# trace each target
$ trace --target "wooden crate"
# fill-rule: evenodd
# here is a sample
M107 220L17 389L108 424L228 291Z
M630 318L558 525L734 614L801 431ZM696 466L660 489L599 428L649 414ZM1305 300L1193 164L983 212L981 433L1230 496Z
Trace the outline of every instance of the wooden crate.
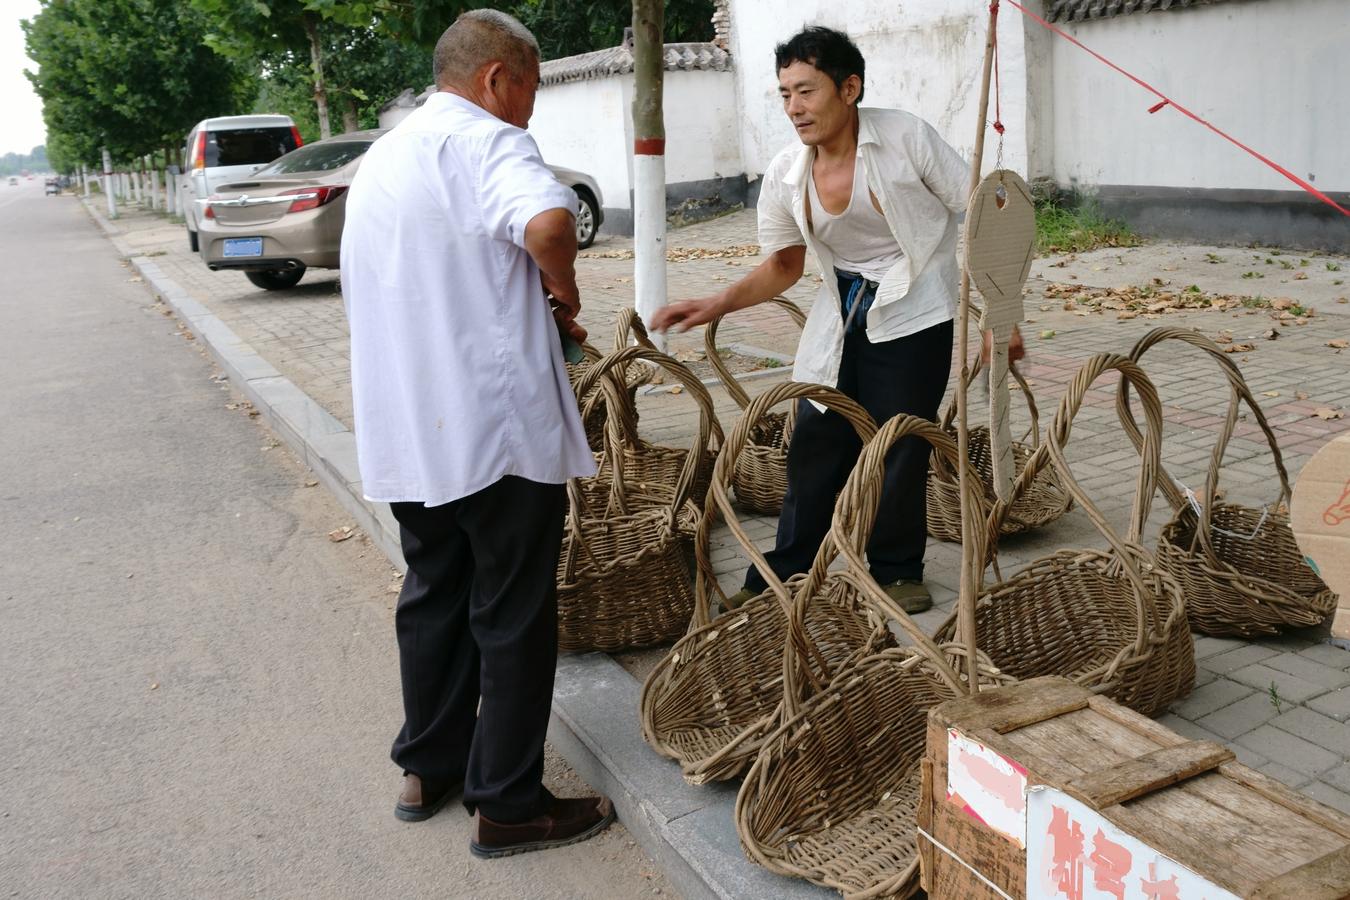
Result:
M1060 677L1045 677L941 704L930 711L918 817L922 884L934 900L982 898L1155 898L1161 900L1228 897L1339 900L1350 898L1350 818L1238 763L1226 748L1208 741L1189 741L1157 723Z

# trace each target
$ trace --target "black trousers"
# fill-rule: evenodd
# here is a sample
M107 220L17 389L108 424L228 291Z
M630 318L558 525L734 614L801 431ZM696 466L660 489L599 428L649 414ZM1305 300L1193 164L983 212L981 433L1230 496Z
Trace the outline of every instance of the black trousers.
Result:
M775 548L765 556L780 580L809 569L828 531L836 500L860 454L861 440L843 417L832 411L820 412L809 401L801 400L788 452L787 469L788 487L779 521ZM949 321L894 340L870 344L863 329L850 330L845 339L837 389L860 403L879 425L901 412L935 420L951 369L953 323ZM887 457L885 478L876 523L866 551L872 575L882 586L903 579L922 580L926 535L926 476L931 445L920 437L907 437L896 443ZM767 587L762 575L751 565L744 585L758 593Z
M566 501L565 485L542 484L509 475L480 492L432 509L417 503L393 503L390 508L400 525L403 554L408 566L396 612L405 721L392 746L393 762L434 785L464 780L464 805L502 823L532 819L546 802L542 787L543 749L550 709L557 655L556 569L559 557Z

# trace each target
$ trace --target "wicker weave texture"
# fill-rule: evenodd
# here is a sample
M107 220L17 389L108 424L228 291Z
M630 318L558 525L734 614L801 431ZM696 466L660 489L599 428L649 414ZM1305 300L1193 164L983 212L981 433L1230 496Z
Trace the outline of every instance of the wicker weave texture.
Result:
M1160 482L1175 514L1161 531L1157 553L1159 566L1181 584L1191 628L1204 634L1249 637L1318 624L1334 610L1338 598L1307 564L1291 529L1286 511L1291 489L1276 436L1237 365L1216 343L1198 333L1172 327L1151 330L1135 344L1130 357L1137 361L1151 348L1165 341L1178 341L1203 351L1218 364L1233 392L1217 439L1201 499L1186 495L1164 471ZM1243 404L1249 409L1268 443L1279 484L1279 495L1261 509L1216 500L1224 458ZM1143 440L1130 410L1128 386L1123 384L1117 394L1117 409L1123 426L1137 447Z
M1156 489L1162 430L1162 410L1155 388L1139 366L1125 357L1104 353L1093 358L1073 377L1046 438L1014 485L1012 504L1042 468L1053 464L1071 495L1110 546L1110 551L1063 550L1036 560L1014 576L987 589L975 604L978 645L998 666L1020 678L1058 674L1106 692L1115 699L1149 716L1191 691L1195 675L1194 649L1179 585L1171 576L1158 570L1152 556L1138 544ZM1122 539L1075 481L1064 454L1073 421L1091 384L1112 369L1118 371L1141 398L1148 430L1140 443L1141 461L1128 535ZM937 629L938 641L953 639L957 632L955 615ZM999 503L993 514L995 520L1008 504Z
M880 499L885 456L896 441L911 434L927 438L954 467L956 446L936 424L900 415L885 424L864 450L840 497L831 531L797 597L809 596L814 581L829 585L840 603L852 601L899 626L914 644L857 657L827 680L813 661L819 650L810 634L800 627L802 606L794 604L784 656L784 698L781 725L766 739L737 796L736 819L743 846L752 859L771 870L842 891L846 897L909 897L918 891L916 816L928 708L968 690L945 648L936 646L870 577L863 554ZM983 661L978 676L983 684L1007 683L1008 678ZM846 564L842 572L829 570L839 556Z
M999 521L998 534L1004 536L1022 533L1053 522L1065 514L1072 507L1072 499L1055 470L1048 467L1043 469L1021 494L1017 502L1005 508ZM962 533L959 489L954 471L935 460L931 465L927 485L927 526L930 535L944 541L960 544ZM996 496L993 480L992 446L988 426L979 426L969 429L968 454L986 497L992 505ZM1039 443L1039 412L1029 385L1015 366L1008 370L1018 383L1030 414L1029 442L1013 441L1014 475L1021 476ZM956 433L953 423L956 410L954 400L944 413L942 424L952 435ZM983 366L978 358L970 371L971 382Z
M604 477L572 480L568 486L569 510L558 574L559 646L564 651L614 651L671 642L688 628L694 597L687 557L688 534L696 527L696 508L690 502L700 462L715 431L720 434L707 390L689 370L674 359L646 347L626 347L596 362L575 386L579 398L598 386L611 410L620 408L623 387L611 373L622 372L636 361L645 361L663 368L681 382L699 409L699 427L692 446L683 452L678 473L670 479L627 480L632 473L625 439L632 433L619 416L607 417L601 468Z
M786 474L786 459L793 418L791 413L766 415L755 428L744 451L738 459L733 477L733 485L737 500L748 509L765 515L775 515L780 512L787 485ZM750 398L726 365L717 347L716 335L723 316L719 316L708 323L705 330L705 356L727 390L743 411L750 405ZM782 297L774 297L769 302L787 312L799 329L804 328L806 316L797 305Z
M783 648L788 629L787 610L804 579L802 575L781 583L740 524L728 493L739 456L747 450L754 430L776 405L809 397L830 407L850 421L863 439L871 437L876 428L859 405L831 388L789 382L774 386L750 403L719 455L696 539L696 604L689 631L662 660L645 681L639 706L644 737L656 751L678 761L687 780L696 783L728 779L743 773L777 720L783 685ZM822 590L820 597L804 611L805 628L824 649L824 667L833 668L861 649L875 649L887 636L852 605L836 606ZM719 516L724 517L733 536L767 581L769 589L740 607L713 617L713 604L726 605L710 559L710 529Z

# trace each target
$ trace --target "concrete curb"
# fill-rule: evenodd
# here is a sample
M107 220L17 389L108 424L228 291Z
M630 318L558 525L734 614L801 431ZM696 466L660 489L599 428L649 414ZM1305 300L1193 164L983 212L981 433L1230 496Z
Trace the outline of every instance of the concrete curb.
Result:
M560 657L548 738L586 782L612 798L621 820L686 898L822 898L836 894L803 881L777 876L751 863L741 851L733 820L736 786L725 783L695 788L684 783L675 764L656 755L642 740L638 716L640 685L628 672L603 653ZM136 254L121 238L121 233L87 202L83 201L91 216L149 287L185 321L233 382L291 449L298 454L397 568L404 569L397 524L385 504L371 504L362 494L353 433L279 372L226 325L161 270L151 257Z

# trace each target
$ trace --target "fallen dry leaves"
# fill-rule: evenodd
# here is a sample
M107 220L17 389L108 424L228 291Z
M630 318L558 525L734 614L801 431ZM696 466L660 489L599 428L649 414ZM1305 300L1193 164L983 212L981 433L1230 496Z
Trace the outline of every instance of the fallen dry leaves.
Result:
M1323 420L1333 420L1342 418L1343 414L1341 410L1328 407L1320 407L1313 411L1312 415Z
M1350 346L1350 342L1345 339L1332 339L1327 342L1326 346L1336 349L1344 349Z
M355 535L355 529L351 526L343 526L328 533L329 540L333 542L341 542L349 539Z
M667 261L677 262L700 259L723 259L758 256L760 252L760 244L746 244L712 248L694 247L669 247L666 254ZM584 251L578 254L578 258L589 259L608 259L631 260L636 257L633 249L619 249L603 251Z

